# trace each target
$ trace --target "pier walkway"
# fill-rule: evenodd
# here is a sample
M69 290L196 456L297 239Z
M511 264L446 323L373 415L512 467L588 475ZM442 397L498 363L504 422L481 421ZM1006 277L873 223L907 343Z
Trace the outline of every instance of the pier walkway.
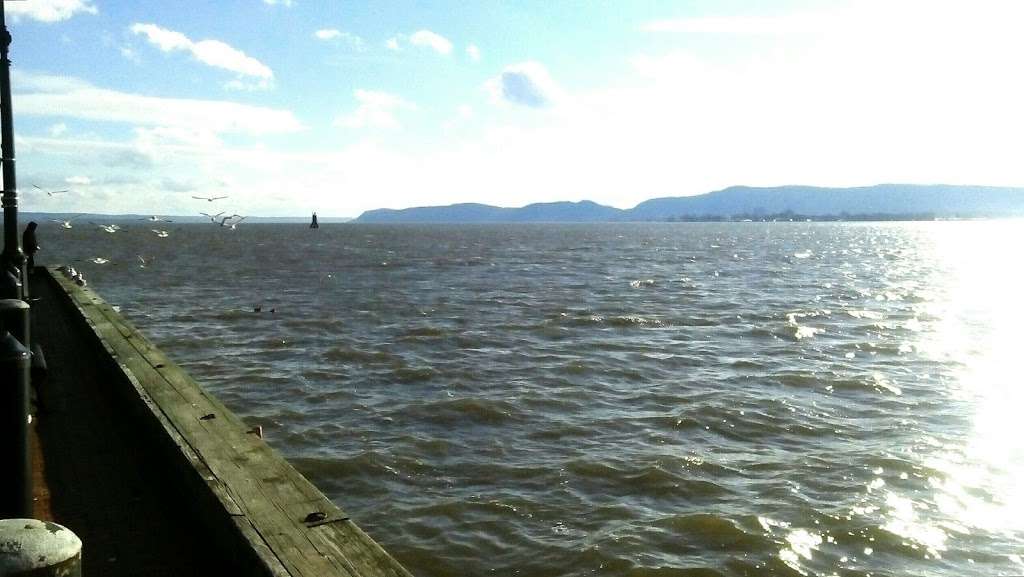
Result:
M73 530L83 540L83 575L131 576L226 575L210 542L203 540L194 520L189 520L176 489L170 487L151 451L106 385L109 377L97 361L94 345L85 340L69 316L66 299L44 269L31 276L32 314L32 336L42 347L49 368L42 405L34 421L35 439L33 464L35 473L36 517L61 524Z
M409 573L346 515L241 421L161 352L92 290L79 287L55 268L37 268L31 279L32 338L42 346L49 372L41 391L41 408L35 421L36 517L65 525L83 541L83 575L252 575L280 577L411 577Z

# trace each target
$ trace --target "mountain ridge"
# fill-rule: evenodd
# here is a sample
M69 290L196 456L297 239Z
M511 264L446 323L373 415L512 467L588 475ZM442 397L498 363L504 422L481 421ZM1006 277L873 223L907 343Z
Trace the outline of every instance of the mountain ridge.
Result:
M667 220L759 218L789 214L804 217L829 217L836 218L864 216L889 217L901 216L951 218L1024 216L1024 188L968 185L922 184L879 184L859 187L820 187L801 185L770 187L735 186L694 196L663 197L646 200L629 209L619 209L587 200L574 202L564 201L531 204L516 208L500 207L477 203L466 203L398 209L376 209L365 212L352 221L358 223L385 222L400 223L571 222L662 221Z

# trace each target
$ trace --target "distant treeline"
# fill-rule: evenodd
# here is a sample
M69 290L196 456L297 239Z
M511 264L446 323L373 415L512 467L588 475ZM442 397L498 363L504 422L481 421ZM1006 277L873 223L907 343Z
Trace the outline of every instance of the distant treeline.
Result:
M658 221L669 222L771 222L785 221L842 222L899 221L921 221L990 218L994 215L980 215L976 214L961 216L946 216L940 217L934 213L911 213L903 214L871 213L815 215L800 214L788 211L778 213L768 214L743 214L726 216L705 214L701 215L674 215Z

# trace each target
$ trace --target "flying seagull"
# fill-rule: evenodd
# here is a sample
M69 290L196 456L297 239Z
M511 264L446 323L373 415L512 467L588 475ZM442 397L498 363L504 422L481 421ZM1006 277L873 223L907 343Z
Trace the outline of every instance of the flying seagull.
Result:
M220 226L229 228L235 230L237 225L248 217L243 216L236 214L228 217L221 218ZM230 223L226 222L235 218L238 217L238 220Z
M108 259L101 257L93 257L95 258L89 259L89 261L99 265L105 264L111 261Z
M224 212L220 212L216 214L212 215L207 213L202 212L198 213L210 219L211 223L217 224L217 218L218 218L225 213Z
M108 225L91 222L91 223L97 226L101 229L108 233L112 234L121 229L117 224L112 224Z
M167 238L170 234L165 230L151 229L152 232L156 234L157 237L162 238Z
M137 257L140 262L139 268L145 268L148 266L147 265L151 264L154 258L155 257L149 257L148 261L146 258L141 255L137 255Z
M69 190L68 189L52 191L43 189L37 185L33 184L32 186L40 191L45 192L48 196L52 196L56 194L67 193Z
M49 219L53 222L60 223L61 227L65 229L71 229L72 227L71 223L74 219L79 217L76 216L66 220L54 219Z
M141 218L138 220L146 220L150 222L173 222L173 220L168 219L164 219L157 216L150 216L146 218Z
M213 202L215 200L228 198L228 196L219 196L209 197L192 195L192 198L195 199L205 200L209 202Z

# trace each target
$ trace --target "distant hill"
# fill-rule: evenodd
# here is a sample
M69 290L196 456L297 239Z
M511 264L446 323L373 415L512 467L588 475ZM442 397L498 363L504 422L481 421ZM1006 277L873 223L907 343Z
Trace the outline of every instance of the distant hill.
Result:
M88 224L90 221L98 223L122 223L134 221L142 222L147 221L150 215L127 214L72 213L66 212L19 212L19 222L26 223L33 220L42 223L47 222L51 219L68 219L74 217L76 223ZM275 223L302 223L309 224L310 216L298 217L261 217L251 216L246 218L244 222L248 224ZM198 215L158 215L164 219L168 219L178 224L193 223L209 223L209 218ZM350 222L353 218L341 217L317 217L320 224ZM154 221L154 225L160 223Z
M659 220L672 217L729 216L749 216L776 215L789 212L812 217L853 215L931 215L939 217L1006 216L1024 214L1024 189L971 186L882 184L868 187L842 188L829 188L802 186L790 186L766 188L744 187L739 186L696 196L652 199L641 203L629 211L629 220Z
M700 195L652 199L626 210L605 206L589 201L533 204L518 208L505 208L479 204L463 204L395 210L383 209L367 211L354 220L360 223L442 223L663 221L669 220L763 218L789 215L804 217L854 218L873 217L956 218L1024 216L1024 188L945 185L883 184L869 187L835 188L803 186L759 187L738 186Z
M473 203L396 210L388 209L378 209L365 212L354 221L362 223L389 223L404 222L429 223L473 222L477 223L496 222L599 222L619 219L623 211L619 209L598 204L591 201L561 202L531 204L520 208L505 208Z

